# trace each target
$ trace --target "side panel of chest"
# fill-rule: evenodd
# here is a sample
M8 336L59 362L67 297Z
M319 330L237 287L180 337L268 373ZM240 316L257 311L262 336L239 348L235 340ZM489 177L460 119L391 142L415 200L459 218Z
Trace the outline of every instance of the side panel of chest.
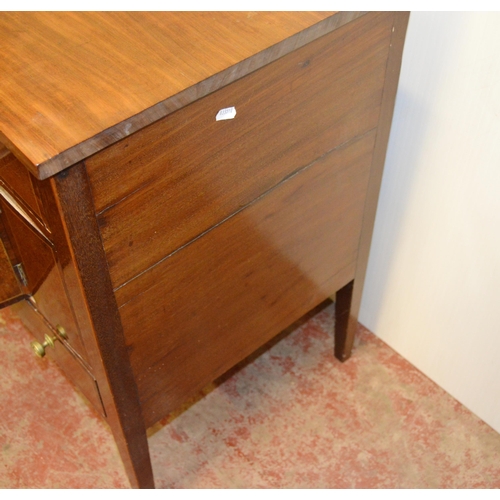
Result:
M326 19L262 49L249 40L250 56L239 57L226 68L189 81L186 89L161 97L122 119L110 114L113 124L87 136L40 164L23 157L15 143L0 148L0 301L7 306L18 300L19 311L36 338L35 351L52 356L110 424L132 485L151 488L153 480L145 429L323 301L335 295L336 315L334 334L335 356L343 362L351 355L396 90L408 13L355 13L321 14ZM232 120L215 121L218 110L234 106L237 114ZM141 91L128 93L118 86L117 95L133 99L147 92L148 77ZM179 52L192 69L203 67L207 60L194 60ZM217 33L220 42L237 45L235 38ZM96 104L79 94L79 103L90 108ZM117 78L108 80L98 71L99 80L116 86ZM154 50L150 51L162 66L165 60ZM178 64L170 73L186 76ZM61 128L58 116L52 125ZM105 114L112 107L98 107Z
M147 426L182 403L186 398L223 373L343 286L354 277L355 266L363 212L363 202L367 187L375 133L371 133L331 153L280 185L275 189L116 292L125 335Z
M368 14L232 84L192 104L86 161L86 165L97 217L146 425L151 425L186 399L354 278L366 195L380 112L393 20L392 13ZM215 122L217 110L235 105L237 113L233 120Z
M289 175L342 144L375 128L378 121L393 16L385 13L365 16L173 114L90 159L86 163L95 201L98 219L114 287L118 288L278 184ZM234 105L238 114L233 120L215 121L219 109Z

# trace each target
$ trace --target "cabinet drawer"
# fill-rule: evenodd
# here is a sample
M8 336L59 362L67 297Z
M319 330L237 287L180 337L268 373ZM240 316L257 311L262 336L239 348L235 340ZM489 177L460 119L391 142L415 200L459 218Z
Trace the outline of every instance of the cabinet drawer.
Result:
M378 118L393 16L383 13L369 19L361 18L215 92L100 153L86 162L113 284L117 288L254 200L296 171L349 140L375 128ZM215 121L219 109L235 106L237 114L233 120Z
M0 186L8 191L22 207L30 217L37 225L43 229L48 230L46 222L41 209L42 204L40 198L38 187L39 181L30 174L30 173L18 159L0 144Z
M45 351L47 356L55 360L58 365L69 379L84 395L101 415L106 416L102 403L97 383L95 379L86 367L76 358L71 353L67 348L67 344L64 340L60 339L54 342L54 347L47 347ZM45 339L45 335L52 337L57 336L56 332L56 328L27 301L23 301L14 307L17 313L33 335L42 344Z
M23 295L23 293L14 271L13 267L2 240L0 238L0 308L9 305Z
M31 295L36 304L37 309L54 325L58 324L64 327L67 333L69 343L77 354L87 361L87 353L80 336L58 267L50 241L44 238L42 234L36 231L4 201L0 200L2 211L2 218L14 254L15 262L10 263L22 265L25 293Z

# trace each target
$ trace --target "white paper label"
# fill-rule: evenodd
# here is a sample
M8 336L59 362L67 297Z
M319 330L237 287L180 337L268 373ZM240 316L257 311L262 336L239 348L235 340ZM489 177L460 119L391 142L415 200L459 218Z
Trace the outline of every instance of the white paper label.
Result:
M230 108L226 108L219 110L216 116L216 121L226 120L233 119L236 115L236 111L235 107L228 107Z

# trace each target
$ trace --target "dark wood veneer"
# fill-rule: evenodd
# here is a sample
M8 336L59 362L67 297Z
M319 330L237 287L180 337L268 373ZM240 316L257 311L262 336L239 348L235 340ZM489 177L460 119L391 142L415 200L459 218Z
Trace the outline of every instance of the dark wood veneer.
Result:
M362 217L362 201L366 193L375 133L373 132L325 156L219 226L167 259L163 263L121 289L117 293L122 321L146 421L150 425L180 404L189 395L206 385L289 325L344 285L353 276Z
M38 224L41 229L47 231L41 208L41 202L39 198L38 188L40 181L33 176L19 161L12 153L8 152L5 156L0 157L0 185L8 190Z
M215 15L210 12L70 12L4 12L0 18L0 26L5 48L0 54L0 64L4 71L0 99L6 105L0 119L0 138L36 176L44 179L74 164L167 115L319 37L361 16L364 12L272 12L222 12ZM32 61L28 72L23 61Z
M374 149L371 173L364 209L363 224L359 244L358 256L353 286L349 316L342 353L338 352L337 357L343 361L350 357L357 326L357 322L366 272L379 194L392 119L403 52L403 48L409 16L405 13L396 13L394 17L389 55L387 61L384 89L382 99L377 136Z
M0 36L8 41L0 59L7 69L0 85L0 238L0 307L14 303L25 322L40 341L46 332L59 340L46 354L54 358L109 423L133 487L154 487L145 429L331 295L336 299L335 356L343 362L351 355L395 96L408 13L348 13L8 13L0 17ZM215 123L218 109L236 105L236 119ZM13 272L16 265L22 266L26 279ZM58 332L58 323L67 330L68 338Z
M93 367L101 376L100 387L106 412L132 486L147 488L154 488L154 483L147 442L146 431L139 402L136 385L130 366L115 298L113 292L96 220L87 176L84 165L80 164L56 176L53 181L54 192L60 210L63 215L63 222L75 264L78 270L80 285L87 305L100 358L100 363L95 361Z
M0 307L5 307L18 300L18 297L22 297L23 293L21 289L4 245L2 241L0 241Z
M23 301L15 305L15 311L35 337L40 343L44 343L44 336L47 334L52 337L59 337L53 348L47 348L47 356L55 360L66 376L83 394L89 401L96 411L102 416L106 416L104 411L97 383L93 375L86 365L79 360L79 357L74 355L68 348L64 340L59 336L55 326L50 324L31 302L27 301Z
M374 17L363 17L331 33L172 115L88 160L87 165L101 231L114 287L117 288L281 181L288 175L343 143L376 127L378 121L392 22L391 14L380 14ZM217 110L235 105L237 112L235 120L215 122Z

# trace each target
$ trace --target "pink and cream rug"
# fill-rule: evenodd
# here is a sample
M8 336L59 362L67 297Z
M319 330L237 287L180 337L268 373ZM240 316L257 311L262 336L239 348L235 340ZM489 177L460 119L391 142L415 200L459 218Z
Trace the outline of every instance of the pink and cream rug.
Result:
M332 355L334 307L331 303L280 335L258 353L205 390L176 413L165 418L148 432L155 479L158 488L500 488L500 436L361 325L353 357L343 365ZM29 347L31 336L8 308L0 313L0 488L127 488L128 483L109 429L72 387L53 363L46 359L35 359Z

